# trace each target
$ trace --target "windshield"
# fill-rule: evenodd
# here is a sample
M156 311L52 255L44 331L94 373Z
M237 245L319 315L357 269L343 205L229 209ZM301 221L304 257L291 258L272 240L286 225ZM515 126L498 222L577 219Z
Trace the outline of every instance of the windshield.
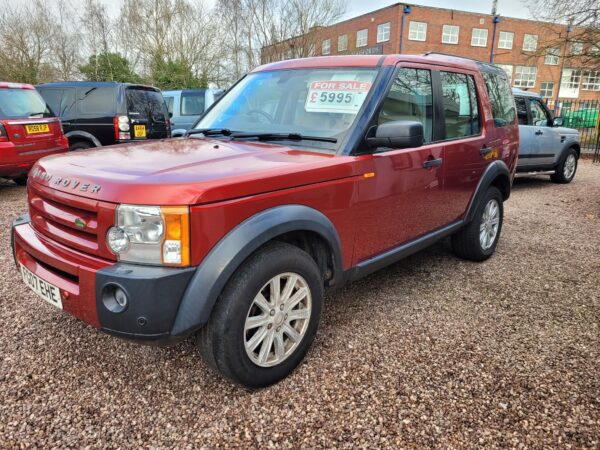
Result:
M0 118L7 119L11 119L52 117L52 113L42 98L37 91L28 89L0 89Z
M354 121L371 88L378 70L353 68L332 68L330 69L303 69L283 70L251 73L234 86L196 125L195 129L227 129L237 133L290 133L336 139L338 143L347 132ZM335 143L310 143L332 149Z

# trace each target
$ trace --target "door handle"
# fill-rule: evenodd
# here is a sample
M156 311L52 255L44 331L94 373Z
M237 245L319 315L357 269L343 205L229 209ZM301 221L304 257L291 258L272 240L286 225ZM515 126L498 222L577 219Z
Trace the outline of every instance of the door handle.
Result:
M538 129L535 133L535 135L543 135L543 131L539 130Z
M441 158L437 159L429 159L423 162L423 168L429 168L438 167L442 165L443 159Z
M490 154L494 149L490 147L484 147L480 149L480 154L483 156Z

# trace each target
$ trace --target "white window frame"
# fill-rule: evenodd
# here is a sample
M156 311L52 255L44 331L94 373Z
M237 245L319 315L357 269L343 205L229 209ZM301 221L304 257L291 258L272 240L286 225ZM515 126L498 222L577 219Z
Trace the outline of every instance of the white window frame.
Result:
M368 29L364 29L358 30L356 36L356 48L365 47L368 45Z
M346 51L348 48L348 34L338 35L337 51L339 52Z
M512 32L504 31L500 31L499 33L498 44L498 48L501 49L509 49L509 50L513 48L514 38L514 33Z
M418 41L425 42L427 38L427 32L428 24L425 22L413 21L409 21L409 28L408 39L414 41Z
M460 27L456 25L450 25L444 24L442 30L442 38L441 43L447 44L458 45L459 39Z
M582 69L572 69L568 68L563 70L563 73L561 87L567 89L579 89L581 84L582 78ZM564 72L571 72L568 74Z
M487 47L487 43L489 34L489 30L480 28L472 28L471 46L476 47Z
M555 85L554 81L544 81L540 83L540 95L544 98L553 98L554 94L554 89ZM549 95L545 95L548 91L548 85L550 85L551 86ZM546 85L545 87L543 86Z
M581 89L588 91L600 91L600 70L587 70L583 72L581 84Z
M330 55L331 53L331 39L326 39L322 41L322 46L321 53L323 56Z
M391 25L390 21L385 23L379 24L377 27L377 43L386 42L390 40L390 33Z
M548 48L545 55L544 60L544 64L547 65L558 65L560 60L560 50L557 48Z
M522 51L537 51L538 35L528 34L524 34Z
M495 65L504 70L509 80L509 83L512 83L513 73L513 65L509 64L505 64L497 63Z
M531 88L535 86L537 75L537 66L516 66L515 71L514 86L516 87Z
M570 47L570 54L573 55L581 55L583 52L583 42L576 41L572 41Z

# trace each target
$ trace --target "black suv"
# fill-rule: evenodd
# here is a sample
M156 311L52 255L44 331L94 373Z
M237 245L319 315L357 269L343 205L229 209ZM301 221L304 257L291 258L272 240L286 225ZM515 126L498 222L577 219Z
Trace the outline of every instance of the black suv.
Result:
M168 111L160 90L149 86L110 82L56 82L39 85L37 89L55 114L61 118L65 134L69 140L70 149L75 150L141 140L168 138L171 131Z

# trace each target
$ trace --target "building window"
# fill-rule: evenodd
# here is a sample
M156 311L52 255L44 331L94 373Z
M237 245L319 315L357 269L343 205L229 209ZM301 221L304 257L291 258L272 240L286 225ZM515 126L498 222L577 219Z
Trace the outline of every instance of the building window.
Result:
M426 41L427 27L427 23L423 22L410 21L408 39L416 41Z
M544 98L552 98L553 96L554 86L554 82L541 82L540 87L540 95Z
M562 79L561 88L570 89L578 89L581 81L582 70L564 69L563 72Z
M378 25L377 30L377 43L388 41L389 41L390 37L390 22L389 22L382 24Z
M544 64L549 65L558 65L559 63L559 49L557 48L548 48L545 55Z
M537 73L537 67L533 66L516 66L515 71L515 75L514 86L519 87L531 88L535 86L535 82Z
M329 39L327 39L322 42L322 55L329 55L331 52L331 40Z
M498 67L505 71L506 74L510 84L511 82L512 84L512 80L513 66L509 64L494 64Z
M526 51L534 51L537 49L538 35L526 34L524 35L523 46L523 50Z
M453 44L457 45L459 36L459 26L449 25L443 25L442 36L442 43Z
M572 42L571 45L571 51L570 51L572 55L581 55L583 52L583 43L581 42Z
M513 47L514 33L510 32L504 32L502 31L499 33L498 48L503 49L512 49Z
M356 47L362 47L367 46L368 40L368 29L362 29L357 32L356 45Z
M348 47L348 36L349 35L345 34L344 35L340 35L338 38L338 42L337 47L338 52L346 51Z
M483 29L473 28L472 33L472 35L471 46L480 47L487 47L488 31L487 29Z
M586 71L583 73L582 86L582 90L600 91L600 69L595 71Z

